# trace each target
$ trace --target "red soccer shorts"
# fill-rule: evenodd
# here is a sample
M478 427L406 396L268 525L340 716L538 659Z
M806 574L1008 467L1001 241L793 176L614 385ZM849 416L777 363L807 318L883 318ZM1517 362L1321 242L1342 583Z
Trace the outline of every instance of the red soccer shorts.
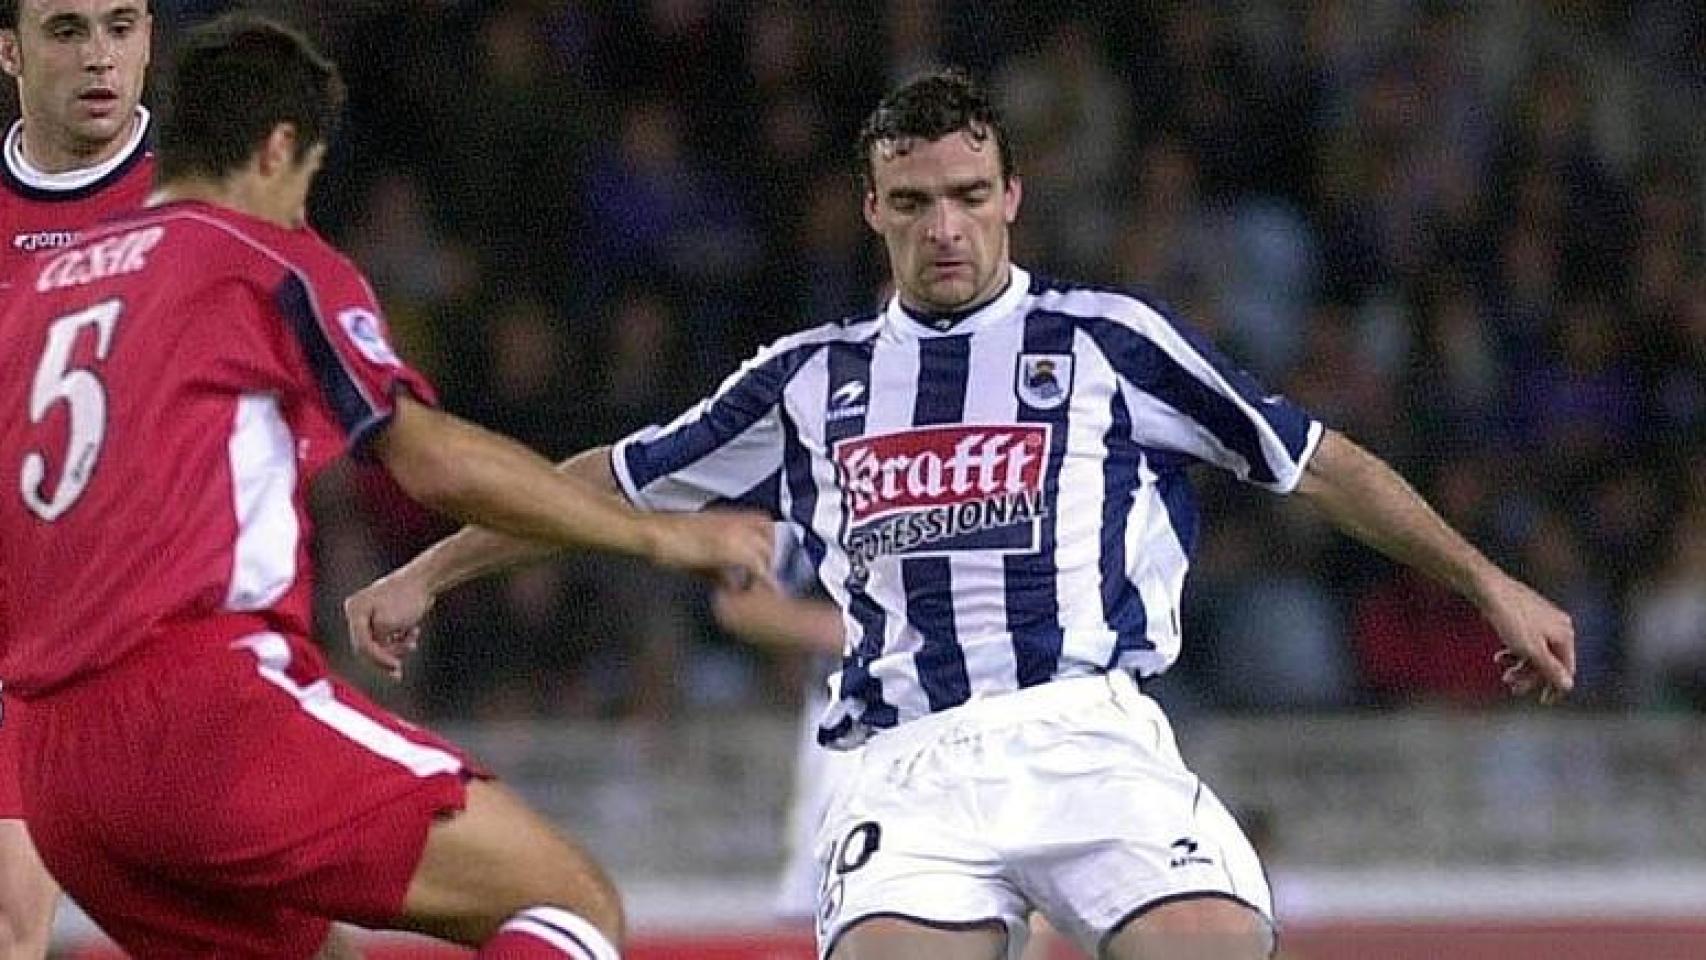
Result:
M456 748L386 712L328 673L320 655L306 640L255 630L253 621L228 621L159 631L145 647L101 674L31 702L20 771L32 834L45 862L68 892L121 947L137 957L308 958L321 946L332 918L381 927L396 920L433 821L465 806L467 777L479 775Z

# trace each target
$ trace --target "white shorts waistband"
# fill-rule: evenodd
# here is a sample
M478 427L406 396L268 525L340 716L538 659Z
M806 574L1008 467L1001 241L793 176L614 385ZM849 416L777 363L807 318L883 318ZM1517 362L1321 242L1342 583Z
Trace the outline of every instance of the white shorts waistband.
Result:
M1112 701L1135 707L1147 704L1149 709L1158 709L1140 690L1136 681L1122 670L1103 674L1060 679L1011 692L974 699L958 706L902 723L875 735L860 750L868 761L880 761L904 756L962 730L987 730L1006 726L1045 716L1057 716L1074 710Z

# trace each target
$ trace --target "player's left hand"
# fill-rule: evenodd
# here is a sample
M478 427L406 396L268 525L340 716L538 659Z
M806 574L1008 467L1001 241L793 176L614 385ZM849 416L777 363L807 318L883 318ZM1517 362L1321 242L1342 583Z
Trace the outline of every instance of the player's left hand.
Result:
M420 625L433 605L436 596L405 571L399 571L377 581L346 599L343 606L350 633L351 644L356 653L386 673L394 680L402 680L404 660L417 649L421 632Z
M1504 648L1495 655L1495 662L1502 670L1502 681L1513 695L1521 697L1537 692L1540 703L1549 705L1561 699L1573 689L1576 665L1574 626L1568 614L1527 586L1507 576L1502 576L1484 596L1482 611L1504 642Z

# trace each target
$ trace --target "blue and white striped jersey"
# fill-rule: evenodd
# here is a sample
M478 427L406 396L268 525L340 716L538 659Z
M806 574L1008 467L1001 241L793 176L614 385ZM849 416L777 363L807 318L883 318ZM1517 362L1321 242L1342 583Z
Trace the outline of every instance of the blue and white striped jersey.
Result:
M940 330L891 301L884 311L789 336L760 351L710 397L667 426L646 428L617 443L612 458L619 483L636 506L680 512L731 501L759 507L797 525L824 587L843 611L849 639L819 738L832 746L853 746L875 731L978 698L1066 677L1118 669L1153 677L1176 659L1180 645L1179 603L1198 519L1184 468L1202 460L1277 492L1291 491L1322 433L1322 425L1281 397L1267 394L1201 338L1141 298L1116 292L1052 283L1014 266L1009 286L997 299Z

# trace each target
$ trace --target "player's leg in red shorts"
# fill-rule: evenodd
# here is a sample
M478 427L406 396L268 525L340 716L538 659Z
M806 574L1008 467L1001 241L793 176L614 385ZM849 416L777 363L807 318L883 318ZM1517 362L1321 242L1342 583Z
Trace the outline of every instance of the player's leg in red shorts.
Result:
M18 766L22 740L18 725L24 716L22 705L0 697L0 960L39 960L46 956L59 889L39 859L25 824Z
M52 810L37 829L40 851L68 891L119 944L136 957L307 958L321 947L331 918L367 926L415 929L471 945L491 944L491 956L613 958L621 914L609 883L588 858L440 739L393 717L326 673L318 654L304 642L269 633L221 637L204 629L163 638L90 683L45 698L28 730L24 785L31 807Z

